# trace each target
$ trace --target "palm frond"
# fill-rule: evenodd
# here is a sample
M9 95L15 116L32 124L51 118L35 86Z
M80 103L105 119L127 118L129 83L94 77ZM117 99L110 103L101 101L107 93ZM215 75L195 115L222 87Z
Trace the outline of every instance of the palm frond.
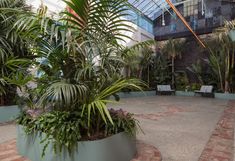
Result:
M81 102L86 98L86 94L87 90L86 86L82 84L73 84L66 81L60 81L52 84L47 88L45 94L43 94L43 95L40 102L41 104L46 102L49 103L53 103L57 105L59 107L63 107L64 109L68 108L66 109L74 108L73 105L75 105L80 102Z
M106 104L109 103L115 102L116 101L111 101L110 102L109 97L115 94L125 88L132 88L140 90L142 90L143 85L144 86L146 86L146 84L139 80L135 79L130 79L128 80L124 79L120 79L114 82L110 85L103 89L102 89L96 93L90 93L90 96L87 98L91 98L93 99L88 99L83 105L83 114L85 111L88 116L88 125L89 127L90 123L91 112L95 112L98 110L104 121L104 122L111 121L109 122L113 124L113 122L112 120Z
M102 0L98 1L94 0L89 1L83 0L74 0L70 1L64 0L64 2L68 5L69 9L69 10L64 12L65 16L63 19L71 23L69 24L71 25L84 33L89 36L96 35L97 38L102 40L103 39L115 40L120 39L124 41L123 37L127 37L126 36L122 31L129 31L131 32L130 28L132 28L130 26L125 24L126 20L122 17L126 15L125 11L127 10L126 5L127 7L127 1L125 0Z

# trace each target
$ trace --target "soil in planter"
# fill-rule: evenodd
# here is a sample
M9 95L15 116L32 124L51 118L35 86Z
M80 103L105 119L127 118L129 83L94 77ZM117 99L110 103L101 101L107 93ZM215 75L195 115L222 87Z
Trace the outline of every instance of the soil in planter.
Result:
M100 140L111 136L113 135L108 135L108 136L104 134L106 133L102 132L99 132L101 133L97 133L90 136L83 136L81 139L81 141L91 141Z

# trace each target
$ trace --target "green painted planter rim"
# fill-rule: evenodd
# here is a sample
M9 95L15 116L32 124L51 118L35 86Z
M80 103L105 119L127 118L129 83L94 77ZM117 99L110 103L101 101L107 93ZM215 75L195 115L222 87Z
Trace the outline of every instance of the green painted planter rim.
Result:
M20 125L17 125L17 147L19 154L28 158L35 161L48 161L52 159L54 161L73 161L77 160L82 161L88 161L87 159L94 161L118 161L122 160L131 159L135 156L136 152L136 137L130 137L126 132L121 132L106 138L92 141L77 141L77 144L82 147L76 148L74 152L73 157L68 156L67 150L60 154L50 153L52 149L50 149L54 146L50 143L50 148L46 150L46 155L44 159L41 158L41 151L43 146L40 142L43 137L43 133L41 134L36 134L35 136L26 134L24 130L24 126ZM96 152L91 155L88 153L89 151ZM31 137L35 137L32 143ZM120 146L122 148L115 149Z
M106 137L101 139L93 140L81 141L77 141L78 143L82 143L86 142L87 143L92 142L96 142L103 141L107 139L109 139L117 135L123 134L128 135L126 132L119 132L119 133ZM24 128L24 126L19 124L16 125L22 128ZM41 133L43 133L42 131ZM134 135L133 137L135 137Z

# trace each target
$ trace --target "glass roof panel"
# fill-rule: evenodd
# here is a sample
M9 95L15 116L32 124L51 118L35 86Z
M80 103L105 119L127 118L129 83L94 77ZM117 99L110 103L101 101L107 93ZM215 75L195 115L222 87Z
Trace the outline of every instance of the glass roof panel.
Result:
M138 10L143 14L152 20L153 20L158 17L158 16L162 14L162 12L167 10L169 8L168 3L164 0L128 0L128 1L132 6ZM172 3L178 2L180 0L171 0Z

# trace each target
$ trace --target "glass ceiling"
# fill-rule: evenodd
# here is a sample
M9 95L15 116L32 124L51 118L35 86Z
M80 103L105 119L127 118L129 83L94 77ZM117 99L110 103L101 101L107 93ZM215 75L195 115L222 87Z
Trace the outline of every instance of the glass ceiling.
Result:
M167 11L169 7L168 3L164 0L128 0L128 1L132 6L138 10L143 14L152 20L153 20L162 14L163 11ZM172 3L179 2L179 0L171 0Z

